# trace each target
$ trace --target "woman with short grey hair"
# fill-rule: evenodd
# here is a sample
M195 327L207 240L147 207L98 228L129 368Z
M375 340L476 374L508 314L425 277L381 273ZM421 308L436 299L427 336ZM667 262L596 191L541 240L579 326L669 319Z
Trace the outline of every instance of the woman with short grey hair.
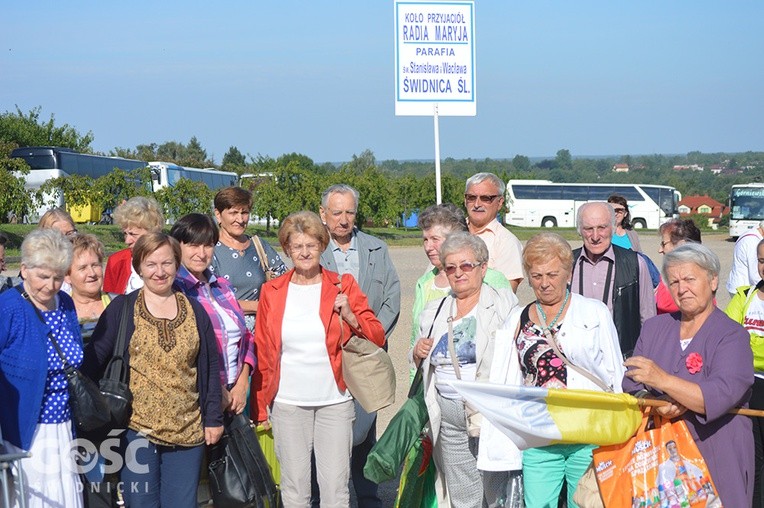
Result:
M459 251L466 250L470 250L474 256L477 262L482 264L488 262L489 256L488 250L484 241L478 237L464 232L451 234L442 245L440 251L440 257L441 263L445 263L445 259L449 256Z
M27 485L25 496L26 506L82 506L82 487L71 452L73 435L66 376L64 372L65 363L78 369L83 360L82 342L74 304L71 298L60 289L72 259L72 244L56 229L38 229L29 233L21 246L21 266L22 284L0 295L0 312L6 318L0 321L0 394L14 394L13 398L4 398L0 415L4 446L11 454L26 450L33 456L19 463Z
M627 368L623 384L624 391L632 393L647 389L651 396L668 400L672 404L655 409L662 417L685 422L707 465L723 506L751 506L753 494L754 462L754 440L751 419L746 416L729 414L730 409L747 405L754 382L753 356L748 332L716 307L713 299L719 283L720 261L709 248L701 244L687 243L664 255L663 276L680 312L662 314L647 320L643 325L632 356L623 363Z
M481 508L485 505L495 506L508 482L510 469L518 475L521 466L517 450L505 442L494 447L491 456L482 461L478 458L478 439L482 439L480 415L474 411L447 382L454 379L488 382L494 349L495 332L519 302L509 286L497 290L483 282L487 272L488 250L483 240L466 232L454 232L447 237L440 248L440 268L447 278L450 288L447 296L430 301L419 316L418 339L412 347L411 356L413 363L422 368L425 399L428 411L434 456L439 474L435 484L440 506L450 501L451 506Z
M707 272L710 279L719 276L720 270L720 262L718 257L707 247L701 244L687 243L665 254L662 270L662 275L665 280L668 280L668 271L674 266L689 263L693 263Z

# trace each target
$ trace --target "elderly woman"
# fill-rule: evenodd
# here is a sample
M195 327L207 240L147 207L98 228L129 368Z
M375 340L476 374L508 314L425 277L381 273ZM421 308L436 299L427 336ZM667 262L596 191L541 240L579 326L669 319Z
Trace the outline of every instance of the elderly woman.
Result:
M77 234L72 238L73 252L72 263L64 280L71 285L71 297L74 302L82 335L84 341L89 340L102 313L111 300L110 296L102 291L104 246L93 234Z
M135 196L116 208L114 215L114 220L124 232L126 248L115 253L109 257L105 268L103 290L115 294L127 294L143 286L143 278L134 271L132 260L132 251L137 240L147 233L162 231L164 220L160 206L155 199L139 196Z
M663 276L681 312L657 316L645 322L632 357L623 364L628 368L623 384L624 391L635 392L645 389L674 403L666 408L659 408L659 413L668 418L684 420L706 463L724 506L744 507L751 505L753 491L754 445L751 420L746 416L727 414L730 409L747 404L754 380L753 361L748 333L713 304L713 296L718 287L719 261L716 255L703 245L687 243L664 255Z
M764 410L764 241L760 241L757 247L758 268L759 274L762 279L756 286L741 286L726 308L725 313L732 319L743 326L748 332L750 336L750 345L753 356L753 364L755 376L749 406L752 409ZM752 417L755 463L753 492L754 506L764 506L764 492L760 483L764 477L764 418Z
M320 267L320 256L329 242L329 233L317 214L303 211L291 214L282 223L279 230L279 242L294 264L294 269L282 276L263 284L255 333L258 356L257 369L260 381L255 385L257 406L254 410L258 423L272 424L276 453L281 469L281 493L285 508L309 506L311 497L311 452L314 452L322 506L349 506L348 486L353 424L355 413L353 401L342 375L341 341L355 335L381 346L385 343L385 333L352 275L340 275Z
M69 237L76 234L77 232L76 226L70 214L61 208L52 208L43 214L38 223L38 228L43 229L55 229L61 232L65 236Z
M623 196L614 194L609 197L607 201L614 210L616 218L616 226L613 232L612 240L612 244L639 252L641 248L638 236L634 230L630 222L631 218L627 201Z
M424 250L432 266L416 283L414 297L411 344L412 347L419 336L419 314L428 302L441 299L447 295L451 288L446 274L442 269L439 252L441 246L449 234L457 232L468 232L466 218L461 210L453 204L441 204L428 207L419 215L418 226L422 231L423 244ZM489 268L483 281L494 288L505 288L510 287L509 282L502 273Z
M701 232L691 219L673 219L659 226L659 235L661 239L659 253L664 255L670 252L675 248L688 242L701 243ZM655 290L656 305L658 314L677 312L679 308L674 301L668 288L662 278Z
M519 462L513 467L487 466L481 475L477 465L477 434L479 430L479 416L465 406L465 402L447 382L454 379L488 381L494 346L494 335L512 308L517 305L517 299L510 288L495 289L484 283L487 267L488 251L485 243L479 238L463 231L448 236L441 246L439 257L440 266L447 276L451 290L444 298L431 301L419 315L419 337L412 350L413 362L418 365L424 362L424 385L436 462L440 475L436 484L439 499L443 502L449 499L452 506L465 507L482 507L484 498L489 505L496 501L501 483L506 483L508 469L519 469Z
M0 325L0 425L6 449L12 453L27 449L33 456L20 462L26 485L26 506L55 506L82 507L81 485L71 453L73 434L68 390L63 361L54 344L58 346L67 363L78 369L83 359L82 343L74 305L71 298L60 290L72 257L72 244L56 229L38 229L28 234L21 246L21 272L24 283L0 295L0 311L3 315Z
M133 246L132 265L144 282L142 289L116 297L103 313L85 352L83 371L95 379L99 379L112 355L123 313L127 313L126 340L126 359L129 366L129 386L133 395L132 412L125 437L126 463L121 473L121 481L134 487L124 489L127 505L133 507L152 506L197 507L196 491L205 445L217 443L222 434L221 391L217 344L213 327L206 311L199 303L174 290L173 285L181 259L180 245L174 238L162 233L145 233Z
M218 240L218 229L210 216L197 213L193 213L183 217L175 223L170 233L181 245L181 265L176 275L176 287L187 296L199 302L205 309L212 323L217 340L222 391L224 409L237 414L244 411L250 374L255 367L254 338L252 333L246 326L243 311L239 305L228 281L211 273L209 267L212 260L214 247Z
M527 306L513 310L503 327L511 332L514 340L497 346L491 378L492 382L521 383L528 386L563 389L611 390L619 392L624 371L617 333L609 311L602 302L573 293L569 289L574 255L567 241L555 233L541 233L528 240L523 252L523 267L536 299ZM593 445L555 445L525 450L522 458L525 501L527 506L556 506L563 482L567 483L568 507L578 506L571 500L580 478L592 460Z
M219 191L214 198L215 217L220 226L219 240L215 246L211 269L215 274L228 280L231 284L241 307L244 311L249 329L254 330L255 316L257 312L261 286L266 280L265 266L275 277L284 273L287 269L280 257L270 245L256 236L252 238L245 233L249 220L252 204L252 193L240 187L229 187Z

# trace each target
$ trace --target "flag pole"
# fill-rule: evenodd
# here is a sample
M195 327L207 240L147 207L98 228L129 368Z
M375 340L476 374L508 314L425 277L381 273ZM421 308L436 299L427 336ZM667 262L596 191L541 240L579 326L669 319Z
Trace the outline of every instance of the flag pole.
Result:
M642 398L637 398L638 405L641 407L661 407L671 405L672 403L666 400ZM728 414L732 414L757 417L764 417L764 410L759 410L744 408L734 408L728 411Z

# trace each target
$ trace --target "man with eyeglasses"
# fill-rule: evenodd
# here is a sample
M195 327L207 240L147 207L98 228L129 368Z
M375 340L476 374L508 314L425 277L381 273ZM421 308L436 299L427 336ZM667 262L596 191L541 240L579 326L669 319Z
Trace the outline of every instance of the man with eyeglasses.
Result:
M656 315L656 307L651 278L646 262L635 251L612 245L612 238L616 219L614 209L607 202L590 202L581 206L577 213L577 229L583 240L583 247L574 250L574 263L571 284L571 292L602 301L612 313L622 352L625 357L631 356L643 323L649 318Z
M503 273L510 283L514 292L523 279L522 262L522 245L515 235L508 230L498 221L497 216L504 203L505 183L493 173L478 173L468 179L465 186L465 206L467 211L469 232L481 238L486 243L489 253L488 267Z
M369 305L384 328L387 341L395 327L400 313L400 281L385 243L377 238L359 231L355 226L359 197L358 191L349 185L337 184L329 187L322 195L320 215L330 234L330 242L321 256L321 266L341 274L351 273L368 299ZM366 433L364 441L352 448L351 474L359 508L374 508L382 506L378 493L378 485L364 478L363 469L368 455L376 440L376 414L368 414L356 403L356 422L353 433ZM312 505L317 507L317 487L314 481ZM354 436L354 442L359 443L358 436Z

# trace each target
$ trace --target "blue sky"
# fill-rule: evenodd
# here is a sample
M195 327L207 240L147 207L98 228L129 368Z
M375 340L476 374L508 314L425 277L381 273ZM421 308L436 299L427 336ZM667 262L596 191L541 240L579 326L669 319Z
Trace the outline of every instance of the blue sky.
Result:
M94 149L102 151L144 143L188 140L195 135L218 163L231 144L245 153L276 156L292 152L303 153L318 162L345 161L369 148L379 159L433 159L433 118L394 116L394 25L392 0L280 1L223 1L40 2L35 0L5 4L0 40L0 111L43 107L43 114L95 134ZM477 0L475 9L477 117L440 117L441 157L510 158L515 155L546 156L566 147L574 156L764 150L764 31L764 1L537 1Z

